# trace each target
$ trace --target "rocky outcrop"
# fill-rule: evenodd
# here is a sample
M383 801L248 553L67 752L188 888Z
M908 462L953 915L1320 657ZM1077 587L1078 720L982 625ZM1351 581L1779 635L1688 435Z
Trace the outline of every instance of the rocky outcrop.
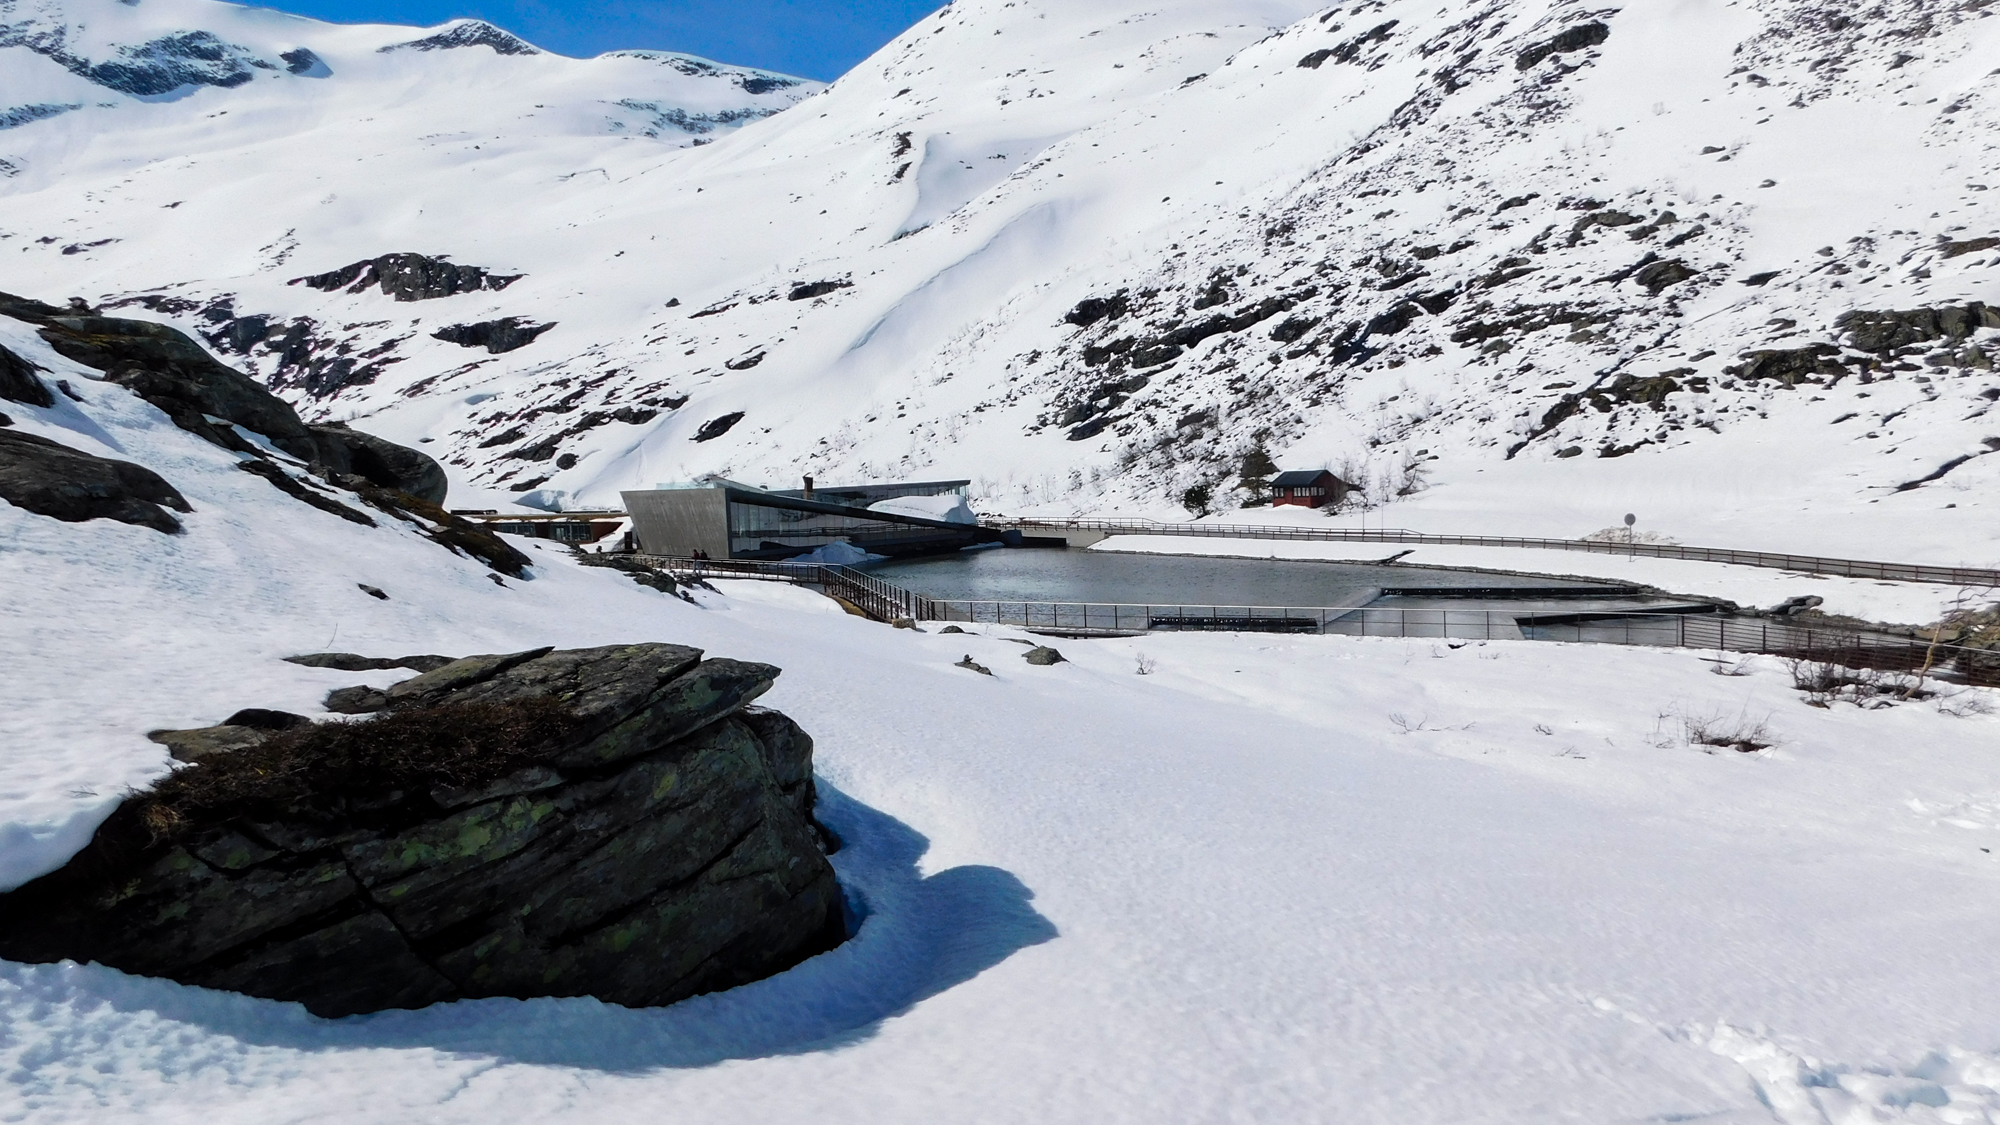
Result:
M40 437L11 430L0 430L0 500L28 511L72 523L105 518L173 534L182 530L179 521L165 509L186 513L191 509L179 492L158 474L132 463L98 457Z
M795 283L788 294L787 300L796 301L818 298L852 286L853 282L843 279L838 280L825 280L807 283Z
M277 478L289 476L236 428L263 436L276 448L311 465L328 480L356 479L382 490L405 493L434 506L445 500L447 481L442 467L427 455L340 424L306 426L291 406L247 376L220 363L186 334L158 322L69 313L31 300L0 294L0 312L38 325L43 338L62 356L103 372L107 381L126 387L165 413L177 426L222 447L256 458L256 472L298 497Z
M264 436L282 451L307 462L320 459L319 446L290 406L242 374L217 362L199 345L179 331L155 322L89 315L60 315L41 319L41 336L62 356L105 373L106 380L128 388L168 415L178 426L223 447L257 455L262 452L230 429L231 424Z
M497 572L512 577L525 577L531 561L489 528L449 513L437 505L403 491L380 487L357 475L333 475L334 482L353 491L363 503L394 518L410 524L422 535L458 554L477 559Z
M208 31L179 31L144 42L108 47L95 42L89 46L100 55L95 60L84 53L85 41L97 38L76 33L83 29L51 24L30 11L20 11L19 18L0 25L0 47L20 47L49 58L78 77L108 89L140 97L160 96L193 84L231 88L250 83L259 69L271 66L247 48L226 42ZM7 15L17 15L11 4Z
M329 272L293 279L288 284L305 286L325 292L345 291L353 295L375 285L384 294L404 302L436 299L475 291L504 289L524 275L497 275L481 267L454 264L444 258L412 253L394 253L354 263Z
M1855 349L1887 356L1900 349L1942 340L1956 342L1965 340L1981 328L2000 328L2000 308L1989 307L1978 301L1962 305L1906 310L1857 310L1841 314L1835 321L1836 333L1844 334Z
M1570 27L1550 39L1527 48L1517 56L1516 67L1519 71L1531 69L1553 54L1571 53L1604 43L1609 38L1609 28L1599 21L1590 21Z
M0 398L27 405L45 408L55 405L53 395L48 388L37 376L35 366L4 347L0 347Z
M738 411L722 415L704 422L692 437L694 442L706 442L725 435L745 416L744 412Z
M474 997L594 996L628 1006L660 1005L773 974L844 939L841 897L812 813L811 738L786 716L746 706L774 682L777 668L712 658L680 645L646 644L466 657L389 688L381 715L356 722L297 725L281 712L241 712L220 728L154 734L194 763L125 802L69 865L0 898L0 957L25 962L96 961L125 971L302 1004L325 1017Z
M1827 344L1813 344L1804 347L1791 349L1761 349L1748 351L1741 356L1742 363L1725 367L1724 372L1747 381L1766 379L1778 380L1787 386L1794 386L1801 382L1845 374L1845 369L1837 361L1839 349Z
M690 587L714 591L713 587L699 577L679 576L631 557L617 554L597 553L583 555L576 560L580 565L612 569L624 573L638 584L692 603L695 599L687 592Z
M417 451L353 429L344 424L313 424L307 427L317 439L323 462L346 461L335 471L351 472L382 488L405 493L434 505L441 505L447 497L448 481L445 472L437 461Z
M454 24L445 31L423 38L378 48L378 54L402 50L428 51L457 49L484 46L501 55L534 55L542 52L525 41L489 23L479 20L464 20Z
M544 333L555 327L554 323L537 324L514 317L507 317L498 320L447 326L431 333L434 338L466 347L483 347L491 354L502 354L527 346Z

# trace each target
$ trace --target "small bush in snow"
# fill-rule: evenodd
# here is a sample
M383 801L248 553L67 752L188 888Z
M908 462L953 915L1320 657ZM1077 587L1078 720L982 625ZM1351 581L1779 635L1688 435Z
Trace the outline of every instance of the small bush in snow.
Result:
M1765 721L1752 719L1746 714L1740 713L1734 716L1697 714L1669 710L1660 714L1655 744L1664 747L1683 745L1712 754L1721 749L1731 749L1744 753L1752 753L1774 746L1777 740Z
M1795 659L1787 662L1794 686L1805 695L1808 705L1828 709L1834 702L1845 701L1870 709L1886 707L1899 700L1930 699L1937 693L1926 688L1922 676L1871 669L1852 668L1828 662Z

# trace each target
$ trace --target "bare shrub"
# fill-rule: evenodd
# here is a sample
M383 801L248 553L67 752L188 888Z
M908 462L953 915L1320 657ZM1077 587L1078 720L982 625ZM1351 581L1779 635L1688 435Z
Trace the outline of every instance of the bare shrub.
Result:
M1740 714L1732 719L1720 716L1693 716L1683 714L1681 718L1685 739L1689 746L1732 749L1746 753L1766 749L1775 744L1775 739L1769 730L1766 722L1753 720Z
M1936 693L1924 686L1926 675L1892 672L1868 668L1853 668L1829 662L1794 658L1786 662L1794 687L1804 694L1808 705L1821 708L1831 707L1835 702L1846 701L1862 707L1877 708L1888 706L1899 700L1932 698Z
M1400 498L1413 495L1427 488L1428 465L1422 460L1412 455L1404 459L1395 474L1394 495Z
M1157 667L1156 661L1144 654L1137 654L1136 659L1136 675L1148 675L1153 673Z
M1960 718L1980 717L1995 714L1996 708L1991 693L1977 688L1965 688L1941 693L1937 710L1944 715Z
M1662 748L1687 746L1712 754L1721 749L1732 749L1745 754L1766 749L1776 744L1776 736L1770 731L1767 720L1752 719L1747 713L1740 712L1734 716L1723 714L1694 714L1676 708L1661 712L1657 717L1653 744Z
M1457 725L1436 726L1432 725L1428 714L1413 721L1406 714L1398 712L1387 715L1391 725L1404 734L1423 732L1465 731L1473 728L1473 722Z

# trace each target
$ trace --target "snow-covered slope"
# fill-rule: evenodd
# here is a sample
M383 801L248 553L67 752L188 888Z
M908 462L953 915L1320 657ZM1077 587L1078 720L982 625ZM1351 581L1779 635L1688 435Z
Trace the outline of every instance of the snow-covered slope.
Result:
M118 385L54 352L26 323L0 317L0 343L69 386L47 407L7 402L14 428L160 472L188 499L179 534L103 520L67 524L0 503L0 887L48 870L83 843L113 800L170 766L145 730L210 724L246 705L319 716L328 689L405 676L298 667L281 657L333 648L389 657L668 639L785 669L768 700L813 733L822 817L844 844L833 859L860 926L850 942L774 978L664 1008L628 1009L586 998L474 1001L325 1021L291 1005L131 976L97 965L0 963L0 1120L45 1123L628 1121L661 1111L687 1122L1543 1122L1981 1122L2000 1114L2000 983L1991 971L2000 799L1993 690L1937 685L1929 698L1812 707L1778 660L1549 643L1182 634L1060 643L1066 663L1030 666L1016 631L923 632L862 620L807 590L734 582L689 604L525 540L532 576L500 583L391 518L371 528L295 500ZM1753 754L1700 743L1700 731L1770 742Z
M313 412L433 444L464 482L547 506L616 502L617 489L716 471L744 479L970 476L984 508L1176 513L1188 488L1207 484L1228 507L1243 456L1262 445L1280 464L1344 467L1413 527L1579 536L1632 511L1683 541L1984 564L2000 553L1990 488L2000 468L1994 353L2000 220L1991 201L1998 32L1987 7L1909 0L1867 8L1786 0L1651 0L1617 9L1524 0L1453 6L1398 0L1324 8L1297 0L963 0L926 19L822 95L700 148L546 134L546 122L449 95L450 66L491 75L560 61L478 48L381 56L446 124L420 147L365 120L298 134L312 157L272 161L274 142L184 155L185 139L261 90L199 88L179 102L183 130L134 129L76 156L61 116L0 132L29 169L8 181L1 251L48 289L148 303L198 328ZM387 254L438 253L518 282L418 303L288 282ZM189 21L213 10L144 0Z
M972 475L988 504L1164 510L1262 441L1281 462L1352 460L1397 490L1424 464L1431 484L1396 506L1407 523L1582 534L1633 508L1682 539L1990 561L1989 377L1962 341L1862 369L1848 310L1962 306L1991 281L1987 84L1995 26L1978 5L1841 9L1700 0L1605 9L1387 4L1324 13L1285 3L959 0L823 95L698 147L681 122L776 106L812 88L652 59L558 60L481 29L338 28L190 0L0 5L7 128L0 129L0 288L108 301L178 319L305 407L454 457L460 484L542 489L541 503L610 500L616 487L724 468L737 476ZM500 581L393 518L369 527L295 499L12 319L0 340L71 392L7 410L14 429L159 472L187 498L181 532L0 510L0 884L49 870L80 845L117 795L169 768L144 730L210 723L247 704L319 714L326 690L372 677L293 666L281 656L338 647L380 656L672 639L786 669L770 698L812 731L839 874L862 922L854 940L775 979L663 1009L625 1010L586 999L474 1002L346 1020L80 965L0 965L0 1121L619 1120L898 1122L1417 1121L1973 1122L2000 1116L1994 890L2000 790L1990 689L1812 707L1779 661L1591 646L1188 634L1062 643L1065 664L1027 666L1019 636L890 630L801 590L733 583L691 605L524 541L533 577ZM1741 351L1819 343L1788 389L1738 371ZM1770 742L1752 754L1701 743L1700 731ZM1592 379L1604 398L1538 428Z

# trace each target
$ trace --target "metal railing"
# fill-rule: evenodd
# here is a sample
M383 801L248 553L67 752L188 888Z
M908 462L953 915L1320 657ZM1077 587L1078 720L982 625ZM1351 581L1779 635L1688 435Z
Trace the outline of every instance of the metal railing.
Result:
M1534 640L1635 645L1761 654L1861 668L1955 670L1972 683L2000 684L2000 651L1932 643L1919 637L1793 623L1787 619L1734 617L1719 613L1603 610L1533 612L1452 608L1215 606L929 598L852 567L821 564L638 556L655 566L689 576L764 579L816 587L878 619L1002 625L1067 636L1129 636L1160 632L1229 631L1449 640Z
M714 560L641 554L632 558L674 573L696 577L744 578L781 581L793 584L813 586L875 618L883 620L907 619L930 620L927 598L861 570L843 565L753 560Z
M1099 531L1108 533L1337 542L1369 542L1448 546L1477 546L1545 549L1664 558L1743 565L1825 575L1897 581L1913 581L1975 587L2000 587L2000 570L1897 563L1653 543L1467 535L1439 535L1400 529L1371 530L1159 521L1139 519L1072 519L989 517L980 522L995 529Z

